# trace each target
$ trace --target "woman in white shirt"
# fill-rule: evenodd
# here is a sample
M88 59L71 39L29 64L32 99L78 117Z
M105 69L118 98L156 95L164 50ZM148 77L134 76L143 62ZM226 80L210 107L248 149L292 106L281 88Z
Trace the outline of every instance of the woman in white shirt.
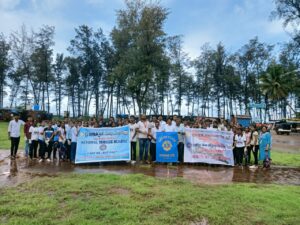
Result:
M244 151L246 143L246 136L242 133L242 129L241 128L237 128L237 132L235 136L235 145L237 157L237 161L236 163L240 166L242 166L243 160Z

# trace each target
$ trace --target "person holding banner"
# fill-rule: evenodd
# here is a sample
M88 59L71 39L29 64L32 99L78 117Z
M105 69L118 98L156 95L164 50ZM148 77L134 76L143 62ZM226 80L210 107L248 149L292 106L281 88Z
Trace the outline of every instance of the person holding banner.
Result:
M71 144L70 161L73 163L75 163L76 150L77 144L78 128L78 124L76 121L75 123L71 122Z
M183 163L184 157L184 141L185 129L183 124L181 124L181 119L179 118L176 119L176 124L175 129L178 134L178 161L181 163Z
M140 161L144 161L143 160L147 163L149 163L148 158L148 135L150 132L150 124L146 117L147 116L143 114L142 116L141 114L140 120L137 124L137 126L136 130L139 136L139 157Z
M152 128L151 129L150 135L149 135L151 139L150 148L151 161L154 162L156 161L156 137L157 132L161 132L160 125L160 123L157 119L155 122L155 126Z
M136 160L136 148L137 132L136 133L137 123L136 125L135 121L134 117L130 117L129 123L130 133L131 152L131 159L134 164Z

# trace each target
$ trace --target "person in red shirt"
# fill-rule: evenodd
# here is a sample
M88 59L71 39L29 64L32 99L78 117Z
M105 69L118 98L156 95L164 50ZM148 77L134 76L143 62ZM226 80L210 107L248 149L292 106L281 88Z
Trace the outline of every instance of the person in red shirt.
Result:
M28 157L30 146L30 141L29 141L31 138L31 133L29 133L29 129L32 125L32 117L28 117L27 120L27 121L24 126L24 132L25 146L24 153L25 157Z

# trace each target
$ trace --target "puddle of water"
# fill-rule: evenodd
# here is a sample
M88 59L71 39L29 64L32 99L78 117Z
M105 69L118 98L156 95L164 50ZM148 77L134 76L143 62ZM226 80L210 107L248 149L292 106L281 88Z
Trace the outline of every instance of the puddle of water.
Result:
M31 179L34 177L46 177L58 176L59 173L99 173L128 174L143 174L149 176L164 178L168 178L181 177L198 184L227 184L235 182L258 183L272 183L281 184L300 185L300 168L277 167L273 166L271 169L265 170L261 168L254 169L235 167L208 166L202 165L200 166L192 165L170 166L161 164L153 165L134 165L123 163L111 163L88 165L73 165L69 163L56 161L47 163L47 162L40 163L37 161L30 161L24 158L19 158L16 160L10 160L8 156L9 152L7 151L0 151L0 156L2 160L0 163L0 187L7 186L14 186Z

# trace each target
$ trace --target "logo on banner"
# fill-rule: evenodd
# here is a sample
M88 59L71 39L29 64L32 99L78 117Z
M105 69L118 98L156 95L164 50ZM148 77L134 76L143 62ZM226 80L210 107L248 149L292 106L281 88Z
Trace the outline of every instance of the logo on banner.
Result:
M170 151L172 147L172 143L169 141L167 140L163 142L162 146L165 151Z
M100 145L99 147L100 151L101 149L102 151L107 149L107 147L104 143L103 145Z

